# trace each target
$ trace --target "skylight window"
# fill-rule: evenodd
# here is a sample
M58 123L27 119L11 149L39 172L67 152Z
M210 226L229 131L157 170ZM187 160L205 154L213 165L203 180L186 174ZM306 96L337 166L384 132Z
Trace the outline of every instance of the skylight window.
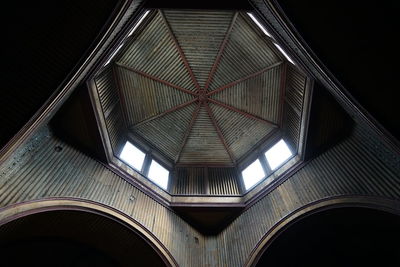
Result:
M145 153L144 153L136 147L129 142L127 141L120 155L120 159L122 160L132 167L140 171L142 168L145 157Z
M148 178L150 179L162 188L166 190L167 190L168 183L169 171L163 167L158 163L154 160L152 160L149 171Z
M273 170L274 170L281 165L288 159L292 156L292 153L283 139L282 139L278 142L265 153L268 163L272 171Z
M255 161L242 171L242 175L245 187L246 191L265 177L265 174L259 159Z
M122 47L123 45L123 43L119 45L117 49L113 52L107 61L104 65L105 66L110 63L113 58L118 52Z
M296 64L293 62L293 61L283 49L278 44L274 43L274 44L278 49L286 58L288 61L294 65Z
M138 27L143 21L150 11L148 9L140 18L136 24L134 26L130 32L129 31L128 37L131 36Z
M249 13L247 13L250 17L255 23L264 33L265 34L270 37L272 38L272 36L266 29L256 18L253 14Z

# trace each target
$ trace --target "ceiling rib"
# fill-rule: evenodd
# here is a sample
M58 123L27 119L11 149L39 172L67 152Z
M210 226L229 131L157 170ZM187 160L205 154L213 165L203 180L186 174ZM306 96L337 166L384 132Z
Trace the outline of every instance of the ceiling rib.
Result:
M172 87L176 89L192 95L197 96L197 94L196 93L179 86L173 84L169 82L158 78L143 72L130 67L125 65L118 62L116 62L116 65L129 71L131 71L141 75L145 77L156 81L164 84L168 86Z
M234 157L232 152L227 144L227 143L221 131L213 114L207 102L204 103L209 116L219 137L226 150L229 155L231 159L234 164L236 163L236 161Z
M167 20L162 10L159 10L160 13L163 20L163 21L167 27L169 33L174 42L175 45L179 53L184 64L187 69L192 80L197 89L200 90L200 87L188 62L185 56L183 51L178 42L176 37L173 32L170 25Z
M181 104L177 106L175 106L161 113L146 119L137 123L132 126L131 127L131 128L140 126L153 120L161 117L169 113L173 112L177 110L185 107L197 101L197 99L196 98Z
M212 91L207 93L208 96L210 96L220 92L225 89L233 86L239 83L249 79L257 76L267 71L279 66L284 62L280 61L278 62L273 64L257 72L251 74L247 76L232 82L225 85Z
M208 101L221 106L241 114L249 118L254 119L260 121L264 123L269 123L267 124L274 126L272 127L277 127L279 126L275 123L268 120L264 119L252 114L245 112L234 107L221 102L210 98L207 98Z
M234 25L237 17L238 16L238 12L235 12L235 13L225 35L225 37L221 45L217 55L214 63L212 67L208 78L206 82L205 87L204 89L207 90L212 80L214 74L216 70L223 53L224 50L228 41L229 36L232 31Z
M201 103L199 102L193 114L187 129L184 136L183 141L177 154L175 159L175 163L177 163L179 161L182 151L186 144L189 136L199 112L200 111ZM196 101L197 101L197 99L193 100Z

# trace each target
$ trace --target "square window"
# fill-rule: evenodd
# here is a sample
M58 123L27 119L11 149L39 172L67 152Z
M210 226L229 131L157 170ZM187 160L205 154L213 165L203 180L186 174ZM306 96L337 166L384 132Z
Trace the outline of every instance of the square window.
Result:
M148 178L150 179L162 188L166 190L168 185L168 183L169 171L162 166L154 160L152 160L149 171Z
M120 155L120 159L122 160L135 169L140 171L142 168L145 157L145 153L143 152L133 145L128 141L127 141Z
M288 159L292 156L292 153L283 139L282 139L278 142L265 153L268 163L272 171L273 170L274 170L281 165Z
M242 171L242 175L246 191L266 176L259 160L258 159L255 161Z

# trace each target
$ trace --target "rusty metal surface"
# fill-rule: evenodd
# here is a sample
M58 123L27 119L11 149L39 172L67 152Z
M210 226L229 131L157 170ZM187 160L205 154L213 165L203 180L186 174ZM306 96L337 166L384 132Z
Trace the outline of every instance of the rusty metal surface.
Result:
M195 86L191 79L188 71L185 67L178 50L168 30L167 26L163 21L160 11L156 11L154 17L147 26L137 37L130 40L125 50L117 60L117 62L159 78L165 80L189 90L195 90Z
M210 118L205 107L204 106L200 108L199 113L190 133L186 144L182 151L180 158L180 163L214 163L231 164L232 162L227 152L218 135Z
M282 65L278 65L278 66L249 79L234 85L233 86L211 96L211 98L222 102L237 108L250 114L252 114L275 123L278 123L281 104L280 103L280 92Z
M179 44L182 49L195 76L200 86L204 87L212 67L230 24L231 23L234 12L226 11L201 11L189 10L184 12L175 10L165 10L164 13L167 20Z
M250 26L249 22L245 14L241 13L237 18L227 43L219 65L213 77L209 90L214 90L229 83L249 75L280 61L280 58L274 52L273 44L268 41L259 33L255 32L254 28Z
M193 96L175 89L166 85L120 67L117 67L117 78L119 81L122 97L124 98L126 105L126 110L128 122L128 127L133 126L137 123L159 114L171 108L192 100Z
M221 129L222 133L227 141L227 143L234 155L237 160L241 158L244 154L248 152L249 147L253 147L274 129L274 128L269 125L265 123L260 122L256 120L250 119L240 114L214 104L210 104L210 107Z
M132 128L133 132L134 131L151 144L156 147L172 161L173 161L179 152L182 141L191 119L196 106L196 104L192 104L187 106L148 122Z

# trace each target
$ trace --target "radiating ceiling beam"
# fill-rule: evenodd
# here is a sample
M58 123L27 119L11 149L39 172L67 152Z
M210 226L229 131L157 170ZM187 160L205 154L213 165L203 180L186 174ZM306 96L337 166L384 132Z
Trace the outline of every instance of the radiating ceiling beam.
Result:
M141 71L135 69L131 67L125 65L118 62L116 62L116 65L129 71L136 73L145 77L153 80L159 82L168 86L176 89L191 95L197 96L197 94L195 92L191 91L179 86L173 84L169 82L158 78Z
M227 84L212 91L206 94L209 96L213 95L220 92L225 89L233 86L244 81L257 76L269 70L279 66L284 62L280 61L278 62L273 64L257 72L251 74L247 76L232 82Z
M185 107L197 101L197 98L196 98L189 101L173 107L161 113L146 119L137 123L130 127L133 128L138 127L144 124L161 117L167 115L165 114L171 113L177 110Z
M205 88L203 89L207 90L211 82L218 65L219 65L220 60L224 51L230 35L232 31L234 25L238 15L238 11L237 13L236 11L229 26L225 35L223 42L222 42L215 60L212 67L205 85Z
M235 165L236 161L231 150L230 149L223 135L211 110L207 102L204 103L209 116L219 137L227 152L231 160Z
M169 33L175 45L186 68L187 69L192 80L198 91L199 89L200 91L200 86L197 81L196 77L195 77L193 72L190 66L182 49L178 42L176 37L173 32L170 25L165 16L163 11L161 10L159 10L161 16L163 20L163 21L167 27Z
M271 125L274 127L278 127L279 126L275 123L271 121L264 119L252 114L246 112L238 109L234 107L221 102L210 98L207 98L208 101L221 106L227 109L229 109L238 113L249 118Z
M193 113L187 129L184 136L183 141L181 144L180 148L175 158L175 162L176 164L179 160L182 152L188 140L188 138L193 127L195 121L198 116L200 109L201 105L200 101Z

